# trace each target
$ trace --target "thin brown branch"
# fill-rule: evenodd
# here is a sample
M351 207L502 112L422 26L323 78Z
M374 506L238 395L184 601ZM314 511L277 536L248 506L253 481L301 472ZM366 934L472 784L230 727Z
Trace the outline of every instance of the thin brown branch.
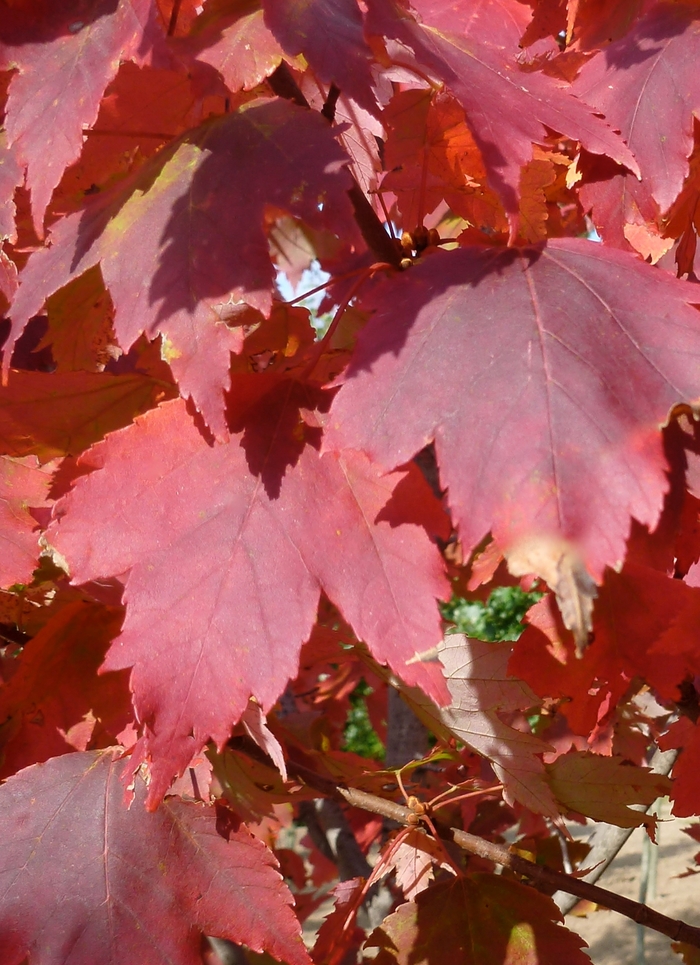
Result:
M167 36L172 36L174 35L181 5L181 0L174 0L174 2L167 31Z
M439 827L440 834L467 852L486 859L511 870L542 890L550 894L559 890L606 907L621 914L639 924L652 929L673 939L700 948L700 928L669 918L643 904L561 872L534 863L503 847L458 829ZM410 825L416 815L409 808L357 789L338 787L337 792L348 804L389 818L401 824Z

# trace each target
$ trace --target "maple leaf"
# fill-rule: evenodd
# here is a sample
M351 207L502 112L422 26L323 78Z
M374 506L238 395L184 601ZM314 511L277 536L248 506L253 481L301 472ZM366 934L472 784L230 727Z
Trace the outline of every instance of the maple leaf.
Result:
M652 198L662 213L666 212L681 191L693 145L693 115L700 111L700 88L696 67L700 49L700 25L695 4L658 3L621 39L612 44L585 65L571 88L576 94L602 112L613 126L621 132L638 161L643 181L635 183L621 172L609 181L588 185L582 193L584 205L593 207L594 221L607 241L624 245L624 224L653 219Z
M266 24L286 52L294 57L302 53L320 81L334 84L372 114L378 110L370 66L372 54L363 34L363 19L356 0L309 0L301 5L294 0L263 0Z
M127 350L143 331L151 338L162 332L164 339L163 355L170 364L184 396L191 396L215 432L225 436L223 390L228 386L230 354L242 348L240 332L227 328L228 315L243 301L269 315L275 276L263 223L270 207L299 216L315 228L329 227L354 239L358 235L346 190L352 182L344 167L348 160L322 117L283 101L258 102L243 111L204 124L144 167L133 184L113 198L100 198L83 212L62 218L51 235L51 246L34 254L23 274L13 309L13 328L5 350L6 369L13 342L50 294L98 263L115 308L114 328L120 345Z
M139 717L148 727L148 746L154 762L149 802L158 802L172 778L211 737L221 746L252 695L267 712L296 671L300 646L312 631L321 589L333 600L378 661L386 661L405 681L423 686L436 700L445 699L444 683L437 669L405 665L413 654L435 644L442 634L435 599L448 596L438 552L419 525L425 520L432 531L434 499L415 466L408 474L383 475L360 453L320 456L313 446L321 431L311 412L318 400L293 383L250 376L247 385L273 385L247 406L242 436L212 448L196 429L180 400L160 407L88 452L85 465L102 467L79 482L62 503L48 538L68 560L74 582L129 571L124 597L128 607L123 632L105 660L108 670L134 666L131 684ZM103 517L106 498L112 507L108 518ZM308 414L305 422L299 415L300 404Z
M574 657L573 650L554 614L551 600L541 599L527 614L529 626L515 645L509 669L528 683L538 695L566 699L561 709L574 733L587 736L602 716L619 702L628 689L630 680L638 677L649 682L664 700L677 700L679 683L689 674L693 676L700 671L700 661L692 628L697 619L700 597L698 590L647 567L628 561L620 574L607 570L594 612L593 642L580 660Z
M88 8L76 2L56 5L38 30L31 13L18 6L8 18L0 45L0 68L18 70L10 84L5 121L8 144L15 147L17 159L26 169L26 183L31 192L34 226L37 233L42 237L44 215L52 194L67 166L79 156L83 142L83 128L91 126L97 116L102 93L117 72L120 61L132 59L141 63L149 59L162 36L151 0L99 0Z
M511 223L511 235L516 234L520 170L532 157L532 144L545 142L548 128L580 141L591 153L609 156L638 174L639 170L632 154L621 139L589 108L546 75L521 71L514 56L493 41L489 31L502 29L503 19L499 4L485 5L478 17L467 17L464 24L455 23L452 4L418 4L417 9L423 20L422 25L410 19L405 8L393 0L370 0L367 26L370 32L394 38L414 51L421 64L445 83L465 109L467 121L485 162L491 186L501 198Z
M525 965L557 965L565 961L569 965L590 965L590 959L581 951L582 939L559 924L564 919L552 899L504 876L470 874L458 880L436 885L419 894L415 901L402 905L377 928L368 939L367 946L380 948L374 961L379 965L410 965L417 962L449 961L455 965L502 965L506 962L521 962Z
M146 787L140 778L135 779L135 800L130 809L124 808L121 776L124 766L112 751L69 754L15 774L0 789L0 800L8 832L0 845L0 884L4 897L0 914L0 951L5 965L19 965L28 954L35 961L70 961L76 965L93 965L96 959L122 965L143 961L155 965L197 965L201 962L200 945L202 933L242 942L255 951L265 950L291 965L305 965L310 961L301 940L299 925L290 907L292 898L275 867L274 859L265 846L244 830L229 833L226 839L217 832L214 808L170 798L154 815L143 810Z
M250 90L256 87L278 67L284 56L284 51L264 21L264 14L260 3L241 3L228 13L215 9L210 13L208 5L188 38L182 42L181 48L194 54L199 61L206 63L218 70L230 91Z
M117 736L133 717L127 677L123 672L96 676L109 644L119 632L123 614L120 609L77 600L63 607L25 646L12 675L0 690L0 746L3 756L0 776L4 778L31 764L76 750L114 743Z
M644 825L652 829L656 826L656 817L641 811L632 811L629 806L633 804L649 806L659 797L667 796L673 785L669 779L646 768L637 767L617 756L605 757L576 750L559 757L553 763L546 765L551 788L558 801L570 810L605 823L630 828Z
M396 195L404 226L410 230L421 224L443 198L447 199L453 211L477 225L488 225L491 229L506 230L505 218L497 197L486 185L486 173L480 153L466 124L463 109L448 92L438 93L417 89L397 92L382 114L388 133L385 148L385 162L388 172L382 182L382 189L391 191Z
M325 439L326 446L360 448L389 469L403 463L434 439L440 471L465 552L472 552L489 530L502 548L534 533L559 534L579 546L590 573L599 581L605 564L616 565L623 558L631 515L651 528L657 523L667 485L660 430L674 404L698 399L697 361L700 350L700 317L692 305L700 300L697 289L643 264L633 256L581 240L561 238L541 247L516 250L472 248L433 254L406 274L379 285L366 305L375 313L359 338L357 348L331 412ZM658 335L673 330L673 340Z
M501 715L529 709L537 704L537 699L528 685L508 674L507 667L512 651L512 643L493 643L472 639L460 634L448 634L438 650L451 696L451 704L438 710L415 694L407 694L408 699L416 701L421 716L429 721L436 718L440 724L478 753L490 760L499 779L503 782L505 799L510 803L517 800L535 812L557 818L559 810L547 783L541 755L551 750L551 746L527 732L517 730L505 722Z
M406 899L410 901L431 885L434 877L434 870L442 868L452 871L452 866L447 862L444 849L437 841L418 828L409 828L403 836L398 846L389 853L388 861L381 868L381 877L394 872L396 884L400 887Z
M153 407L160 401L175 394L174 386L138 373L115 375L105 373L71 372L52 373L11 371L7 386L0 386L0 450L14 456L36 455L44 462L60 455L78 454L110 432L130 423L134 417Z
M30 582L39 554L39 543L38 524L30 510L47 506L47 498L53 466L40 467L36 458L32 456L21 459L0 456L0 545L2 549L0 556L0 586Z

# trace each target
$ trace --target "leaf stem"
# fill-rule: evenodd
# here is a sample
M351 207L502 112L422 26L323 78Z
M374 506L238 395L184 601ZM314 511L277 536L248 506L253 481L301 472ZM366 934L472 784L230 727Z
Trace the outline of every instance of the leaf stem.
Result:
M364 267L340 275L330 277L327 281L304 293L286 302L287 306L292 306L300 302L331 285L343 280L353 277L361 272L367 271Z
M371 275L380 270L393 270L393 266L386 263L376 263L362 270L361 275L356 280L343 300L338 307L334 316L324 336L313 348L307 365L300 376L302 380L307 379L314 369L333 336L350 302L361 286Z

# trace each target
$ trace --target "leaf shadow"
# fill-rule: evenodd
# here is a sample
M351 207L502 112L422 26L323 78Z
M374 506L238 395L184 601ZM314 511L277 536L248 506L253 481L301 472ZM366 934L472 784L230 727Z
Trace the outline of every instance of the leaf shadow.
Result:
M628 34L623 40L606 48L602 52L608 67L628 71L632 66L643 63L663 51L664 42L684 33L695 15L682 5L674 7L670 4L664 4L652 12L638 23L637 29ZM653 41L655 46L641 47L643 41Z
M102 18L115 13L119 5L119 0L99 0L95 3L87 3L83 0L63 0L59 3L49 0L42 3L26 4L3 4L3 12L0 21L0 41L9 46L21 46L25 44L50 43L61 37L69 37Z
M397 356L404 347L413 328L419 326L423 328L426 340L433 334L441 319L430 319L429 308L437 298L452 289L486 286L490 277L502 275L519 258L524 258L529 266L540 257L543 245L520 248L469 246L450 251L437 251L412 268L379 284L365 307L374 314L360 335L356 352L344 376L345 382L361 371L371 370L374 363L387 353ZM455 361L452 357L449 362L452 366Z
M331 393L282 375L261 373L248 375L239 375L227 395L227 422L232 433L241 433L240 443L245 452L250 473L260 478L270 499L279 498L282 481L288 469L295 467L307 445L319 451L321 446L322 428L314 414L328 411L332 397Z

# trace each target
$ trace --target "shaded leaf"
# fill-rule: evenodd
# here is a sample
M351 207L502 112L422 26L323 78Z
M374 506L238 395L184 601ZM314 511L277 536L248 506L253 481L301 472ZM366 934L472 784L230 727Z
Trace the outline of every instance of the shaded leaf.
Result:
M110 299L104 288L99 269L94 267L48 299L46 308L48 325L47 331L37 349L49 346L57 371L78 371L101 372L109 360L119 354L113 335L113 311Z
M133 717L127 677L124 673L97 674L109 644L118 634L123 617L122 609L83 602L74 602L63 607L24 648L12 675L0 689L0 747L3 755L0 777L4 778L31 764L73 751L115 743L117 736Z
M294 0L263 0L266 24L286 52L294 57L301 53L322 82L329 84L333 81L338 88L370 112L375 112L377 108L370 69L371 52L363 34L363 19L356 0L309 0L301 5Z
M129 424L134 418L175 393L174 386L138 373L115 375L105 373L71 372L54 373L11 371L7 386L0 386L0 449L15 456L36 455L44 462L59 455L78 454L110 432Z
M217 434L225 434L222 391L229 386L230 353L241 349L240 332L228 328L228 316L244 301L269 315L275 276L264 226L270 207L297 215L316 228L329 227L356 239L357 231L346 192L351 180L343 167L347 160L322 117L283 101L259 102L245 110L207 123L144 168L134 187L111 199L101 199L83 212L61 219L51 237L51 247L34 254L25 270L13 310L13 330L7 350L48 296L98 262L115 308L115 331L121 347L128 349L144 331L151 339L161 332L164 337L163 355L170 365L184 396L191 396Z
M448 961L454 965L549 965L589 965L590 959L580 950L584 940L559 924L564 919L552 899L506 877L486 874L471 874L460 880L436 885L418 895L415 901L402 905L373 932L367 944L380 949L375 961L379 965L428 965Z
M266 950L290 965L305 965L309 960L301 940L299 924L290 909L292 898L275 867L274 859L265 846L244 830L229 833L227 841L217 832L215 811L212 807L171 799L152 815L142 807L146 789L142 779L136 778L134 804L127 810L120 776L124 766L111 751L70 754L21 771L0 787L0 800L8 832L0 844L0 885L5 896L0 913L0 952L6 965L19 965L28 953L34 962L70 962L76 965L94 965L95 959L126 965L147 961L152 965L201 965L200 935L209 934L244 943L255 951ZM35 926L39 914L43 927Z

